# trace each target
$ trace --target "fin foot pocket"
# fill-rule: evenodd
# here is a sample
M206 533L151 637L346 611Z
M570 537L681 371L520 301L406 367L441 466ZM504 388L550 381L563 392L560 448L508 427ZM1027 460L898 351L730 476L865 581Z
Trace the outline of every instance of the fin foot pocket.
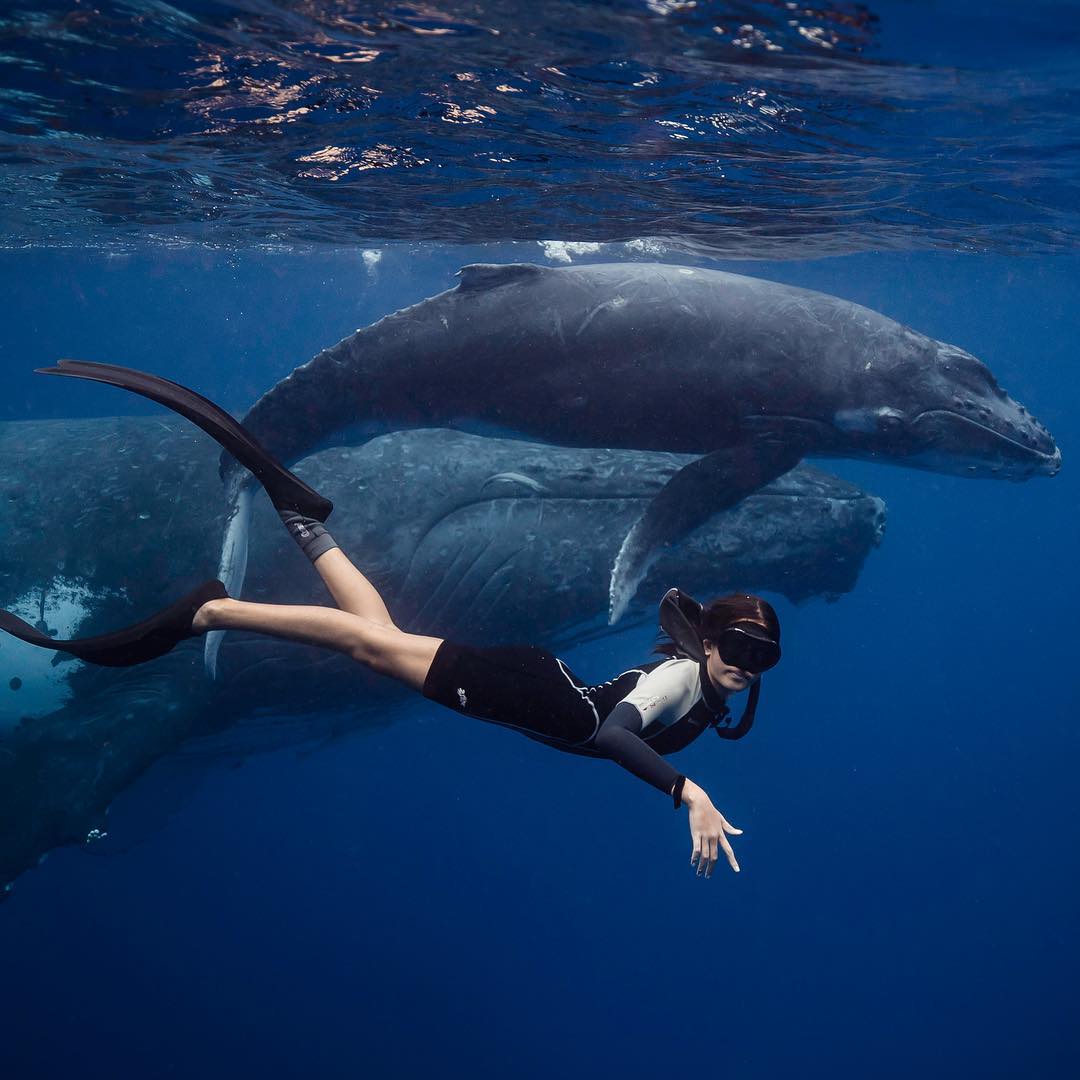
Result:
M213 438L260 481L277 510L293 510L321 522L328 519L334 504L311 488L274 458L239 422L210 400L179 384L155 375L116 365L64 359L56 367L34 369L37 373L75 377L112 385L154 400L190 420Z
M63 640L52 639L10 612L0 610L0 628L18 638L36 646L70 653L87 662L105 666L118 667L133 666L166 654L180 642L201 633L192 628L193 619L200 608L210 600L229 597L225 587L218 579L206 582L173 604L145 620L113 633L87 638Z

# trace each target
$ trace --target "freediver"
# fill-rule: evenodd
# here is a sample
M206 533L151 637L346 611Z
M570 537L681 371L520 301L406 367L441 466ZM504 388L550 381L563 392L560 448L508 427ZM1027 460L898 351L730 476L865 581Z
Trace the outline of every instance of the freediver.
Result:
M692 843L691 863L699 876L710 877L722 851L734 871L740 868L726 835L740 835L697 783L677 771L663 756L684 748L710 728L725 739L743 738L753 723L760 692L760 675L780 660L780 626L769 602L749 594L729 594L703 606L672 588L660 602L660 623L670 639L655 648L666 657L628 670L599 685L584 684L561 659L535 646L476 647L404 631L396 626L380 594L338 546L324 526L333 505L281 465L240 424L211 401L178 384L128 368L66 360L40 372L83 378L115 385L158 401L199 425L259 479L288 530L326 584L338 608L254 603L231 598L221 581L209 581L149 619L108 635L62 641L53 639L7 611L0 611L0 628L37 646L68 652L88 662L108 666L131 666L165 654L181 641L214 630L245 630L332 649L458 713L504 726L565 752L611 759L672 798L675 809L687 805ZM747 706L737 724L729 724L728 698L749 689Z

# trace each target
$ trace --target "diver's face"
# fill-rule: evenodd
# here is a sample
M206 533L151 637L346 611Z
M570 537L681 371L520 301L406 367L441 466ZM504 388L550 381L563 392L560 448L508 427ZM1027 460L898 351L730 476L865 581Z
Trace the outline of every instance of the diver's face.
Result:
M706 639L703 643L706 654L706 666L711 681L718 690L726 694L736 693L748 689L758 675L726 663L721 657L714 643Z

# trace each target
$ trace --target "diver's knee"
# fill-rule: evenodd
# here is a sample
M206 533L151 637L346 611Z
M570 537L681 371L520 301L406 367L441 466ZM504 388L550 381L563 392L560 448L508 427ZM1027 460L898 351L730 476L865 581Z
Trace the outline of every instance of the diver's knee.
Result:
M392 666L392 658L400 648L400 640L406 636L396 628L377 623L359 616L349 646L349 653L354 660L380 673L386 673Z
M350 643L349 654L353 660L366 666L377 669L382 651L366 638L362 636L358 636Z

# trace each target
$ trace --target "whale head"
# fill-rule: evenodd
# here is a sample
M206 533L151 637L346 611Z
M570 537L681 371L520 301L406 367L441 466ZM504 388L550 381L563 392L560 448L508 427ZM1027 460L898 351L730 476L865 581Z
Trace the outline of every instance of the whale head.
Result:
M868 365L858 402L835 411L831 424L848 449L862 456L886 459L905 466L966 476L1021 480L1040 475L1054 476L1060 468L1061 454L1048 430L1000 387L988 367L962 348L924 338L918 362L912 364L910 353L899 362Z

